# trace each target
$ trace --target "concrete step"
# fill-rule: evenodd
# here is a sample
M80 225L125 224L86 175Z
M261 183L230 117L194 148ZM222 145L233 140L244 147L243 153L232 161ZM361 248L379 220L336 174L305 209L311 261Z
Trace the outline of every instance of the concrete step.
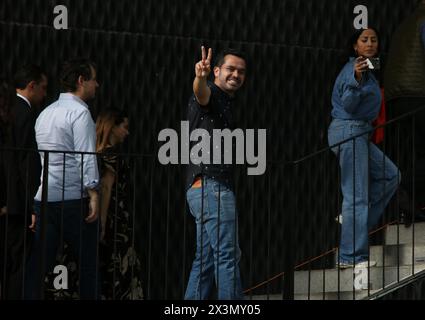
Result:
M394 267L374 267L370 268L370 274L366 268L358 269L349 268L349 269L334 269L303 271L299 271L295 272L294 294L298 295L313 294L325 292L329 293L345 292L352 292L354 288L360 290L367 287L369 277L370 290L378 290L383 288L383 284L387 286L410 276L415 273L425 270L425 263L421 263L414 266L414 273L411 266L400 266L400 268ZM382 279L385 275L385 281Z
M425 244L425 225L424 221L419 223L416 223L407 228L403 225L391 225L387 227L386 232L386 239L385 243L388 245L394 245L398 243L401 244L412 244L413 237L416 244Z
M370 246L370 260L376 261L378 266L411 266L412 264L425 263L425 244L415 244L414 251L412 245L406 244L395 245L375 246Z
M338 292L326 292L325 295L321 293L306 295L308 294L301 294L295 295L294 299L297 300L361 300L381 290L355 290L353 291L340 292L338 296Z
M397 282L410 277L419 272L425 270L425 223L421 222L407 228L403 225L392 225L387 227L385 234L385 246L372 246L370 249L370 259L377 262L376 267L371 267L369 271L365 268L359 269L332 269L305 271L295 271L294 288L295 300L358 300L366 298L370 295L380 291L384 288ZM282 300L282 294L258 295L246 298L254 300ZM414 247L411 243L414 237Z
M338 296L338 292L325 292L325 294L320 293L310 294L311 295L303 294L297 294L294 296L294 300L360 300L366 298L371 295L379 291L380 290L354 290L356 291L344 292L340 292ZM262 295L246 296L246 300L282 300L282 294L271 294L267 295Z

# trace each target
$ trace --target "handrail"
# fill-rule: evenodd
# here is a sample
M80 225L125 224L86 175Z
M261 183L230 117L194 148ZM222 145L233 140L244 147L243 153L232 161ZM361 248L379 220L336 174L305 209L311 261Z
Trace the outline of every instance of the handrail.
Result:
M69 151L62 150L58 150L36 149L24 148L10 147L1 147L0 145L0 150L3 151L19 151L28 152L47 153L45 152L52 153L66 154L89 155L97 155L102 156L106 154L115 156L136 157L156 157L156 155L155 154L133 153L129 153L119 152L121 153L113 152L107 152L109 153L99 152L78 151L74 151L68 150Z
M318 150L312 153L302 157L296 160L289 161L283 160L270 160L266 162L272 164L277 164L296 165L317 155L325 152L357 138L364 135L371 133L380 128L382 128L399 121L400 120L411 116L425 109L425 105L388 121L380 125L356 135L341 141L335 144ZM3 147L0 146L0 150L5 151L16 151L39 152L60 153L73 154L96 155L105 155L101 152L88 152L80 151L60 150L30 149L29 148ZM155 157L155 154L133 153L119 153L111 152L107 154L119 156L134 157Z
M341 141L335 144L321 149L292 162L290 163L296 165L317 155L325 152L357 138L366 134L367 134L371 133L380 128L385 127L389 125L399 121L401 119L403 119L411 116L423 110L425 110L425 105L423 106L418 108L414 110L395 118L388 121L383 124L380 125L356 135Z
M295 269L298 269L315 261L332 253L336 251L338 247L333 247L335 248L330 249L325 252L313 257L311 257L306 260L301 262L295 266ZM281 277L284 276L285 272L284 271L272 276L269 278L254 286L244 290L244 293L247 294L253 291L254 290L264 286ZM381 226L376 229L369 232L369 236L373 235L389 226L393 225L398 221L391 221Z

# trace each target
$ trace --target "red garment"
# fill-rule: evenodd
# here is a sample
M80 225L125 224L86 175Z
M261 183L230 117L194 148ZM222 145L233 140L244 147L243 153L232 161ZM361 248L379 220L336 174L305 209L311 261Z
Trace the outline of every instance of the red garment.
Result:
M380 111L377 119L373 122L373 126L375 127L386 123L386 111L384 95L384 90L385 89L381 88L381 95L382 99ZM372 141L376 144L378 144L384 141L385 131L385 129L386 128L382 127L375 130L373 135L372 137Z

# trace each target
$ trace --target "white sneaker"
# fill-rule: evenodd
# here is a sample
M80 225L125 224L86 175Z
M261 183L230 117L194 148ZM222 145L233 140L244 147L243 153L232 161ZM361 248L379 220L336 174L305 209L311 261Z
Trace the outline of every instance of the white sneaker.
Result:
M373 260L367 261L368 260L357 263L354 266L352 263L348 263L340 262L339 267L340 269L355 268L368 268L369 265L371 267L376 266L377 262ZM338 268L338 263L337 266Z
M377 262L373 260L369 260L371 261L364 261L360 262L355 265L355 268L366 268L376 266Z
M343 219L342 214L339 214L335 219L335 221L341 224L342 224Z

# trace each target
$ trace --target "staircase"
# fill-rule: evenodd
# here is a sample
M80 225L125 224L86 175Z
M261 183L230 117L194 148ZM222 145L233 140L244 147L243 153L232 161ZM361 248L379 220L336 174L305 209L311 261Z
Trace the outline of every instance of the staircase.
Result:
M366 299L371 295L380 291L385 288L398 282L409 278L421 271L425 270L425 223L417 223L407 228L403 225L391 225L386 228L385 233L385 245L373 246L370 247L370 259L376 261L378 265L371 267L368 272L367 268L331 269L300 271L295 271L294 288L295 300L353 300ZM261 300L263 299L278 300L282 299L282 293L279 294L256 296L252 298Z

